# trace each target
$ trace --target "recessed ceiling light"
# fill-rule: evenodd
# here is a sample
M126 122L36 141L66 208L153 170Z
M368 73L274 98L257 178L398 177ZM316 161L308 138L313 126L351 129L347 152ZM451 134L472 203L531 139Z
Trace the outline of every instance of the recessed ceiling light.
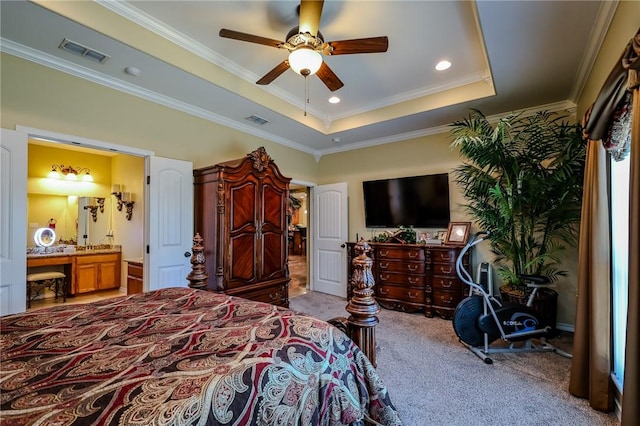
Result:
M340 98L336 96L334 96L328 99L329 103L335 104L340 102Z
M439 62L435 67L436 70L441 71L445 70L451 67L451 63L450 62L446 60L443 60Z

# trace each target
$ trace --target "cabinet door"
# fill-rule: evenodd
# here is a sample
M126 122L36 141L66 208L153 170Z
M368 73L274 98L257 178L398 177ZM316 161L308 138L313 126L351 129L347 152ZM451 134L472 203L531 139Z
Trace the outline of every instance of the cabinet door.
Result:
M229 239L225 245L228 249L228 265L226 273L226 287L230 289L257 282L256 257L257 245L258 209L258 181L252 176L240 182L229 182L227 194L228 198L226 203L227 209L226 221L229 232L225 235L223 231L220 237ZM221 253L220 265L226 264L225 253Z
M84 264L76 266L76 273L77 293L84 293L98 290L98 282L99 272L97 264Z
M262 185L261 196L261 216L260 221L261 225L261 229L259 233L260 239L260 243L257 260L258 262L258 274L260 280L267 280L285 277L286 272L285 269L285 258L286 254L288 233L286 221L286 187L279 186L274 182L267 181Z
M117 262L109 262L98 264L99 270L98 289L102 290L105 289L109 289L118 288L120 280L119 271L116 273L119 268Z

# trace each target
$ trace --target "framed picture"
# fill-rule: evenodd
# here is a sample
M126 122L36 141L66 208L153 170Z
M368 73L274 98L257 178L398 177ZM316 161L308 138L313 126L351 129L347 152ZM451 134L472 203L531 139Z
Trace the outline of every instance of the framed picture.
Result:
M468 236L470 230L471 222L450 222L448 228L445 240L445 244L458 245L465 245L467 240Z

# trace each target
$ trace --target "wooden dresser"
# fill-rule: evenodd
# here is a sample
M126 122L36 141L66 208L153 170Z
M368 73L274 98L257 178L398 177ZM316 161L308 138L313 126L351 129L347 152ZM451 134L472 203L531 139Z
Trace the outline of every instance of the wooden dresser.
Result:
M410 312L422 312L429 317L436 315L449 320L452 316L457 305L468 293L468 287L459 280L455 271L455 261L462 248L455 246L382 243L368 243L372 246L373 274L374 274L376 299L380 305L388 309ZM348 242L348 271L351 278L355 242ZM468 253L463 260L463 265L469 270L469 258ZM349 279L348 297L351 298L351 279Z
M206 272L209 276L208 289L249 299L288 307L288 284L290 280L287 266L289 191L290 178L283 177L275 163L262 147L241 158L208 167L194 170L195 232L199 232L203 240Z

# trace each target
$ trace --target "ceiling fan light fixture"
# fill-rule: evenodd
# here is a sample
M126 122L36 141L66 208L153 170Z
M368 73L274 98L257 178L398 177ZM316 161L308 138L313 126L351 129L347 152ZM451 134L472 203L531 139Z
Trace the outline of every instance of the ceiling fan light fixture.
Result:
M322 57L320 53L308 47L300 47L290 53L288 60L290 68L298 74L306 77L315 74L319 69L322 64Z

